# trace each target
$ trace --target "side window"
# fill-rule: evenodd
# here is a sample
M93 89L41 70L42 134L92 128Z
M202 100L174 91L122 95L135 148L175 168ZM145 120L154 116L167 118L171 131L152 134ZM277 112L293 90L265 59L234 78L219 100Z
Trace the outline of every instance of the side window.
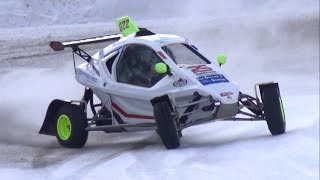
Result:
M154 67L156 63L163 62L159 57L154 50L146 46L138 44L132 44L124 47L124 48L116 66L116 71L117 81L123 83L135 85L145 87L151 87L157 83L161 79L166 75L163 74L159 74L155 72Z
M115 54L106 61L106 66L110 73L111 75L112 73L112 66L115 60L119 53L117 53Z

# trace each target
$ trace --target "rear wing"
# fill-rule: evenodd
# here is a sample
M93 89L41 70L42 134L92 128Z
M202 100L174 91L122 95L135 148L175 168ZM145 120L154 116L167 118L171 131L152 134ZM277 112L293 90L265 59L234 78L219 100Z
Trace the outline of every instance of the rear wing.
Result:
M61 51L68 47L72 48L73 54L74 68L76 72L74 54L76 54L89 63L98 75L100 76L100 74L96 67L95 67L94 63L91 62L92 58L91 56L81 49L78 47L81 45L91 44L110 41L115 41L120 40L120 38L129 36L130 35L134 34L135 37L139 36L154 35L154 33L144 28L139 28L131 18L127 16L125 16L116 20L116 23L118 28L121 33L122 34L118 34L103 36L90 38L71 41L64 42L56 41L51 41L50 43L50 47L55 51Z
M96 37L84 39L72 41L67 42L53 41L50 42L50 47L55 51L60 51L64 50L64 48L68 47L72 48L74 52L79 50L79 45L91 44L103 42L108 41L116 41L120 39L122 37L126 37L130 35L135 34L135 36L151 35L155 34L150 31L144 28L139 28L136 24L130 17L126 16L125 16L116 20L116 24L121 34L117 34L98 37Z
M77 50L79 45L84 45L98 43L110 41L116 41L123 37L121 34L113 34L115 35L111 35L96 37L91 38L76 40L64 42L56 41L51 41L50 43L50 47L55 51L61 51L65 49L63 48L70 47L75 51L76 50Z
M97 43L111 41L116 41L123 37L121 34L116 34L114 35L110 35L98 37L89 38L85 39L76 40L64 42L56 41L51 41L50 43L50 47L55 51L61 51L68 47L72 48L73 53L77 54L79 56L91 65L95 72L100 76L100 74L98 70L91 61L92 57L84 51L78 47L81 45L84 45ZM73 55L74 67L76 73L75 63L75 59Z

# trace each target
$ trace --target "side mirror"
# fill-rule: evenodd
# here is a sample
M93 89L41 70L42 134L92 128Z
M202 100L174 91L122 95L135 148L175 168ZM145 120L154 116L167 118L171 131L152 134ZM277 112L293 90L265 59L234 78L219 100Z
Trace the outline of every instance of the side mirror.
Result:
M226 62L226 58L225 54L218 54L217 57L217 61L219 64L219 66L224 65Z
M160 74L164 74L168 72L168 69L166 64L162 63L157 63L155 66L155 71Z

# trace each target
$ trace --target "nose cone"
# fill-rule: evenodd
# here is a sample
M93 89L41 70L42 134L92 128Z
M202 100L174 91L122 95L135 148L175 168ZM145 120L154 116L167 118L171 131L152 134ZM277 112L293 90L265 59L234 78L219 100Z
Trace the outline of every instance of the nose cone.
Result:
M215 67L214 65L208 65L210 64L202 65L204 64L200 65L191 65L182 67L186 75L195 82L199 85L199 89L205 94L210 95L214 98L213 99L225 104L232 104L238 102L239 91L239 87L238 84L232 81L223 73L219 67Z

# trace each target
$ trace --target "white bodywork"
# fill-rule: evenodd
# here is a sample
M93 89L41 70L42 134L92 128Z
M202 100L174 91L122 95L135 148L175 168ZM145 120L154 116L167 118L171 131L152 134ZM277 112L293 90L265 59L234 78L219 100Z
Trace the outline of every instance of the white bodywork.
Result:
M218 119L229 118L235 116L238 101L239 91L239 87L237 83L231 81L228 77L216 63L211 61L211 64L203 65L199 67L207 70L203 73L198 73L199 66L195 65L177 65L166 53L161 47L174 43L182 43L187 44L186 40L178 36L172 35L157 34L155 35L136 37L123 37L118 41L106 47L92 56L92 62L99 72L100 76L96 73L90 64L86 63L79 65L76 69L76 78L78 82L92 89L94 93L108 109L111 112L115 112L120 116L124 123L154 122L153 107L150 100L158 96L168 95L173 107L181 118L187 107L178 108L181 105L191 103L195 92L198 92L202 97L203 103L199 103L194 109L194 113L188 114L188 122L210 117L217 111L217 108L211 111L200 111L201 107L209 105L211 101L204 99L211 96L214 101L220 102L221 106L228 105L232 106L232 112L224 114L211 119ZM158 56L169 66L172 76L167 75L152 87L148 88L117 82L116 71L116 66L119 56L115 59L112 68L112 75L106 67L107 60L116 53L121 52L122 48L128 44L142 44L150 47L158 53L161 52L164 56ZM205 85L201 84L197 78L208 75L213 74L223 75L229 82L222 82ZM174 86L174 83L181 78L187 83L179 87ZM114 124L120 123L116 120L113 120Z

